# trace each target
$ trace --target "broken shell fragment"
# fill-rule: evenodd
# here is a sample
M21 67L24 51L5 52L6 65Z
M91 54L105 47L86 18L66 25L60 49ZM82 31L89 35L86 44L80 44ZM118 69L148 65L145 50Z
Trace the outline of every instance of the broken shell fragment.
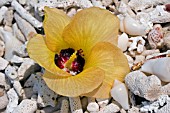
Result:
M124 83L119 82L121 81L115 80L114 85L114 86L111 90L111 96L122 106L125 110L129 109L128 94L127 89Z
M129 42L128 35L125 33L124 33L118 37L118 46L122 51L126 51L128 46L128 40Z
M136 20L129 16L126 16L125 18L120 21L120 29L121 31L126 33L130 35L144 35L148 32L146 32L146 27L145 27L141 24L139 24Z
M159 77L162 81L166 82L170 82L170 75L169 77L170 73L170 59L169 57L165 57L163 58L151 59L145 62L143 66L142 64L141 71L148 73L153 74Z

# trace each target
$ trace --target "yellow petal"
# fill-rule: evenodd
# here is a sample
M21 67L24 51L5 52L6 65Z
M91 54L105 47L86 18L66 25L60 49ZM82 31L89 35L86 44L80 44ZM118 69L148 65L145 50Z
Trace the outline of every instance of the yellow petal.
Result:
M99 98L108 98L110 95L110 90L112 87L115 79L119 80L120 81L124 81L124 78L126 74L130 71L126 57L124 55L120 49L114 45L111 44L107 42L102 42L104 43L100 43L96 44L92 50L90 55L88 59L86 59L86 61L84 69L86 69L90 67L98 67L101 69L105 71L105 77L102 85L97 89L95 91L88 94L84 94L87 96Z
M85 54L98 42L104 41L109 42L113 44L117 44L117 40L119 25L119 21L117 17L110 12L104 9L99 8L95 7L91 7L93 8L90 8L82 10L75 15L68 26L67 25L63 32L63 37L66 42L72 47L76 49L81 49L86 52L85 53Z
M27 50L30 57L31 58L36 61L39 65L43 67L47 70L51 72L60 76L71 76L70 74L62 70L56 66L54 61L55 53L48 49L45 43L44 38L42 35L35 35L34 37L30 39L27 46Z
M46 37L45 41L46 41L47 46L51 51L56 52L58 52L62 49L60 48L64 49L68 48L66 43L64 41L62 37L62 34L63 30L68 23L70 22L70 18L62 11L58 9L54 8L51 8L45 7L45 19L43 23L44 25L44 29Z
M88 69L83 71L79 74L75 76L67 77L63 77L55 75L47 71L45 71L45 73L43 77L45 81L49 88L56 92L57 93L61 95L72 97L80 96L81 94L90 92L92 91L99 86L102 82L104 78L104 71L98 68L88 68Z

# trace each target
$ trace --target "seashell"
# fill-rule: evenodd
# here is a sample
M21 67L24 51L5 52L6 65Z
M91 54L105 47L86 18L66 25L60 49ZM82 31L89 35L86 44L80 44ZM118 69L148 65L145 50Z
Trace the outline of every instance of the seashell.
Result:
M147 33L146 28L147 27L145 27L141 24L139 24L136 20L129 16L126 16L125 18L120 21L120 29L121 31L126 33L130 35L145 35Z
M126 51L126 50L128 46L128 39L129 41L128 36L126 33L124 33L118 37L118 46L122 51Z
M5 56L4 54L5 60L6 58L9 62L12 57L13 57L14 53L13 54L14 50L15 50L21 46L22 44L22 42L21 42L10 32L5 31L1 26L0 31L0 35L1 35L3 40L5 43Z
M101 109L102 108L103 108L108 105L111 99L111 98L102 99L98 98L96 100L97 102Z
M0 70L4 70L7 66L9 63L8 61L1 57L0 58Z
M162 28L160 24L156 24L155 26L154 24L154 28L148 33L148 40L150 45L152 49L155 49L161 47L163 43L163 33Z
M98 112L99 110L99 105L95 102L90 102L87 107L87 110L90 112Z
M116 113L120 111L120 110L119 106L113 103L111 103L109 104L100 110L98 113Z
M170 73L170 59L169 57L165 57L163 58L151 59L145 62L143 66L142 64L141 71L156 75L157 76L163 81L166 82L170 82L170 75L169 77Z
M94 113L99 111L99 106L95 99L96 98L90 97L88 97L88 101L87 110L91 113L93 113L94 111Z
M7 94L9 101L8 106L7 104L6 111L4 112L9 113L13 113L13 110L17 108L15 107L18 107L18 104L19 98L17 94L18 93L16 93L14 88L11 88L7 93Z
M122 106L125 110L129 109L128 94L127 88L126 88L125 84L120 82L121 81L115 80L114 85L114 86L111 90L111 96Z
M4 18L4 16L6 12L8 9L7 7L2 5L2 7L0 9L0 24ZM1 4L1 3L0 2L0 4Z

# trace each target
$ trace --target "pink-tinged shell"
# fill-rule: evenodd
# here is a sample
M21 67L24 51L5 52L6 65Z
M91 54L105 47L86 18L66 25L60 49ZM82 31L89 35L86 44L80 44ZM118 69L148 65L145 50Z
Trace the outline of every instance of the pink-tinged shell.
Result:
M149 32L148 36L148 40L150 45L152 49L155 49L161 47L161 46L163 43L163 33L161 25L157 24L153 26L155 27Z

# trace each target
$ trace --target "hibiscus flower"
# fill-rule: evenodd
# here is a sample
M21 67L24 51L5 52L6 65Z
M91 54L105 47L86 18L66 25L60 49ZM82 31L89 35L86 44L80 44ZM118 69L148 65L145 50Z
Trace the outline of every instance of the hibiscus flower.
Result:
M119 19L114 15L107 10L95 7L90 8L79 11L73 18L68 17L64 12L58 9L45 7L45 19L43 23L45 34L45 36L38 34L31 38L28 43L27 48L30 58L34 59L39 65L45 68L45 72L43 78L48 86L50 88L57 93L64 96L74 97L79 96L84 96L100 98L106 98L110 97L110 91L113 85L115 79L123 81L125 76L129 71L128 63L126 58L122 52L117 46L117 39L119 27Z

